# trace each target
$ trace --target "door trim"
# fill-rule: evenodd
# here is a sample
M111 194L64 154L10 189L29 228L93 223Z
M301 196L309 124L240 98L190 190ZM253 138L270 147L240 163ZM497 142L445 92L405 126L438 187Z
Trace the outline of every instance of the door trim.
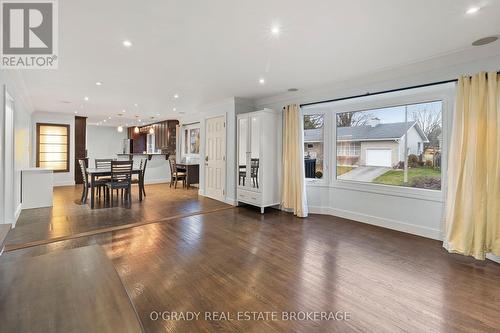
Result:
M204 146L204 156L201 156L201 161L203 164L204 183L203 194L201 195L215 200L224 202L228 202L227 191L227 173L228 165L227 161L228 145L227 137L228 137L227 117L227 113L216 115L206 117L204 120ZM207 151L207 126L208 120L216 118L221 118L219 117L224 117L225 138L224 161L225 166L224 171L224 181L223 194L222 198L214 197L207 194L207 180L205 166L206 166L205 162L205 158Z

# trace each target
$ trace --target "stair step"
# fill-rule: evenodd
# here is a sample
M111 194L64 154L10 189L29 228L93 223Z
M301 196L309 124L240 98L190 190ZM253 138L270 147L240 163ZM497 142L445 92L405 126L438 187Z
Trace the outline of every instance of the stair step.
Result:
M9 224L0 224L0 255L2 254L4 247L5 242L9 232L11 229L11 225Z

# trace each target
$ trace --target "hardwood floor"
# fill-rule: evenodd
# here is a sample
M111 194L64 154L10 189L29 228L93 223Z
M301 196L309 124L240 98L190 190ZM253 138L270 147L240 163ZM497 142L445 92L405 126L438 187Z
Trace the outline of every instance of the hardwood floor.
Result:
M120 203L114 207L105 206L103 198L96 202L96 209L91 210L88 204L84 205L80 204L81 186L54 187L53 207L23 210L15 227L10 233L6 242L6 249L16 248L24 244L56 239L113 227L131 224L138 224L162 219L174 216L185 215L228 207L229 205L207 198L198 196L198 188L181 189L170 188L167 184L146 185L147 196L139 203L137 186L133 186L131 209Z
M482 262L445 252L440 242L329 216L313 215L306 219L298 219L289 214L272 210L263 215L250 208L243 207L162 222L9 252L0 257L0 264L55 251L96 244L102 245L107 255L111 259L129 294L146 331L151 332L225 331L238 332L310 332L314 331L413 332L500 332L500 265L490 261ZM283 311L339 311L348 313L349 320L329 321L294 320L234 320L239 311L276 311L280 319ZM218 312L228 312L233 320L151 320L151 311L181 311Z

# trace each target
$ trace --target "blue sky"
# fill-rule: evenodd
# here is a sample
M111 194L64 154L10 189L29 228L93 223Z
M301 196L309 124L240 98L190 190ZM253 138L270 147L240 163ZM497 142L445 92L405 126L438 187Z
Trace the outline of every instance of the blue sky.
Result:
M405 122L405 106L396 106L398 107L393 107L378 109L369 110L363 111L369 113L373 117L377 117L381 119L381 123L388 123ZM434 113L440 113L442 108L442 101L435 101L437 102L432 102L408 105L408 119L409 121L413 120L412 115L415 111L426 110L430 110Z

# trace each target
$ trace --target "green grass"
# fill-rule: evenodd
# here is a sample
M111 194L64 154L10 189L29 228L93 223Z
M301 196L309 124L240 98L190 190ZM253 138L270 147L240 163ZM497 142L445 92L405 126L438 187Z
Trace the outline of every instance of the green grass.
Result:
M339 176L348 172L352 170L353 168L354 167L344 166L337 166L337 176Z
M388 171L375 179L373 182L376 183L390 185L395 185L400 186L409 185L404 183L404 174L403 170L392 170ZM408 170L408 180L410 183L412 179L416 177L429 177L440 178L442 173L438 170L431 168L425 168L421 167L419 168L412 168Z

